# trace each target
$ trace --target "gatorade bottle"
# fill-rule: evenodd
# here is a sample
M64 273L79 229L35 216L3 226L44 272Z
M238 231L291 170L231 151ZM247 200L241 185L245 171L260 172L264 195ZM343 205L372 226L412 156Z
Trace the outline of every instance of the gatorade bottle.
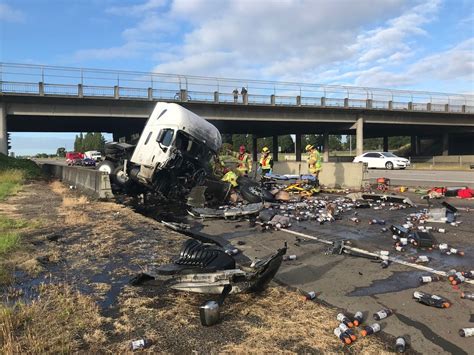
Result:
M448 252L447 253L448 255L453 254L460 256L464 256L464 252L459 250L455 248L450 248Z
M389 309L383 309L373 314L373 316L375 320L379 321L393 314L393 311Z
M375 323L369 326L365 326L363 330L361 331L361 335L364 337L378 332L382 329L378 323Z
M352 328L354 326L353 324L348 317L346 317L343 313L339 313L336 318L339 322L343 323L349 327L350 328Z
M420 303L438 308L449 308L451 304L449 301L437 295L434 295L418 291L415 291L413 295L413 299L414 298Z
M462 272L463 276L470 279L474 279L474 270L470 271L468 271Z
M396 339L395 346L396 352L400 353L404 353L406 350L406 342L404 338L403 337L399 337Z
M284 261L296 260L297 256L296 258L296 255L284 255L283 258Z
M130 348L132 351L144 349L150 346L151 345L151 341L148 339L143 338L143 339L136 340L131 342L130 347Z
M452 276L453 280L452 278L451 284L453 285L457 285L462 283L466 281L466 279L463 275L462 272L457 272L456 274Z
M350 335L345 334L339 327L334 329L334 334L343 342L347 345L351 344L352 342L349 336Z
M464 299L474 300L474 293L464 292L461 293L461 298Z
M338 327L342 330L341 331L350 337L350 338L353 343L356 339L356 336L355 336L353 331L343 323L340 323Z
M441 280L439 276L434 276L429 275L431 276L421 276L419 279L420 284L429 283L439 281Z
M459 330L459 335L462 337L469 337L474 336L474 328L463 328Z
M357 311L354 316L354 320L353 322L354 326L358 327L363 321L363 314L361 311Z

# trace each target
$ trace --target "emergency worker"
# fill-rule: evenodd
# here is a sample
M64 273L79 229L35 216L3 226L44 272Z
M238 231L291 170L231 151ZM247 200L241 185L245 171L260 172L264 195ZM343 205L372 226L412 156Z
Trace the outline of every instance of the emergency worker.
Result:
M237 171L240 176L246 176L251 172L252 168L252 160L250 156L246 151L245 145L241 145L239 149L239 153L237 153L229 151L232 155L238 159L238 162Z
M308 165L308 169L309 173L317 178L319 178L319 174L322 169L321 155L317 149L313 146L313 145L309 144L305 147L306 152L308 153L308 157L307 161Z
M263 177L268 173L272 174L273 164L273 159L271 155L270 156L270 151L268 147L264 146L262 150L262 154L260 159L259 164L261 171L261 176Z

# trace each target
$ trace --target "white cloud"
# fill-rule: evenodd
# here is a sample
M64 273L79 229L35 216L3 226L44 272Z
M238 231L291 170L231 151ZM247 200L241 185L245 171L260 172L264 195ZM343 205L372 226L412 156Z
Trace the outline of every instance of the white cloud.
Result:
M80 50L76 51L73 55L73 59L76 61L93 60L101 60L122 59L129 58L138 57L143 54L143 51L150 46L148 43L140 42L128 42L121 46L105 48L87 49Z
M166 0L149 0L143 4L128 6L113 6L106 9L106 13L115 15L124 16L140 16L148 12L158 9L162 7L166 4Z
M0 3L0 21L11 22L24 22L25 20L25 16L23 12L19 10L13 8L7 4L3 3Z

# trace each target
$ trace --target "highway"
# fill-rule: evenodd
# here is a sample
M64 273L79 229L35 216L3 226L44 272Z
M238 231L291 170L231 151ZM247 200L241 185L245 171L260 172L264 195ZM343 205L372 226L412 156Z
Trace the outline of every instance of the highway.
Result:
M421 187L446 186L466 186L474 188L474 171L457 171L435 170L413 170L409 169L405 170L395 170L369 169L366 177L372 182L377 178L382 177L390 178L392 185L423 186Z

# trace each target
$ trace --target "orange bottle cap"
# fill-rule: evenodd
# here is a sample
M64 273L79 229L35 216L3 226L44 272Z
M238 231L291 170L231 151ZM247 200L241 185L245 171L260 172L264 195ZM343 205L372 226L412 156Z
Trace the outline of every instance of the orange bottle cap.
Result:
M367 331L366 330L362 330L361 333L361 335L365 337L366 335L367 337Z
M348 322L347 325L350 329L351 328L355 326L354 325L352 322Z
M350 338L346 337L348 338L344 338L344 342L348 345L352 343L350 342L352 342Z

